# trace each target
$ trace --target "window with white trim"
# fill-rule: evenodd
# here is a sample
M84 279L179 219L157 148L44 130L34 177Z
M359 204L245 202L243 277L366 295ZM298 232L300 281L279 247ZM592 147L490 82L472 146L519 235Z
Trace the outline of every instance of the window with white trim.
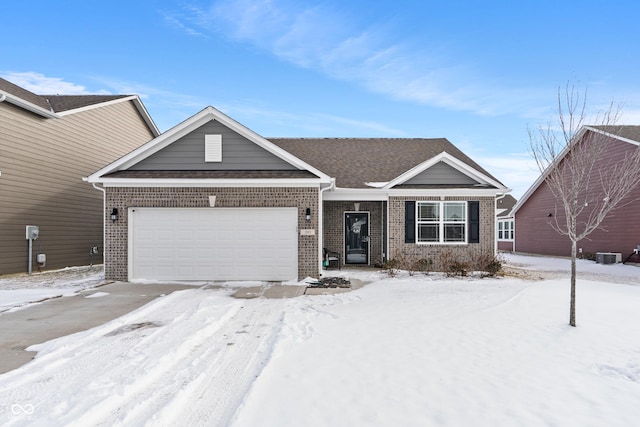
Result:
M417 211L416 220L417 234L417 243L467 243L467 202L439 202L431 201L425 202L419 201L416 203Z
M498 240L505 240L510 241L514 240L514 222L513 218L508 220L498 220Z

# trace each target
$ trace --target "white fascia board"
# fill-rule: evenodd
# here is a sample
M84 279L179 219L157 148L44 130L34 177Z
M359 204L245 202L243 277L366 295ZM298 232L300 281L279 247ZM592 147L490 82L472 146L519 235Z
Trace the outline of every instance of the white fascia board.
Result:
M104 178L99 181L105 187L186 187L231 187L235 188L246 187L319 187L324 181L316 179L303 180L285 179L247 179L243 180L237 179L233 180L225 179L136 179L135 180L123 178Z
M545 180L551 171L567 154L569 150L569 146L565 145L553 163L547 166L538 177L534 183L530 186L521 198L517 201L512 210L512 216L515 216L516 213L521 207ZM585 134L587 130L593 130L595 129L585 126L584 126L574 135L574 139L579 139Z
M386 201L390 196L416 197L420 196L431 197L449 196L464 197L494 197L500 194L511 192L511 189L505 188L476 188L430 189L381 189L337 188L334 190L323 193L323 200L330 201Z
M112 100L98 103L62 112L58 113L60 116L64 116L78 113L123 102L132 101L145 122L154 135L156 137L161 134L138 95L129 96Z
M329 182L331 178L327 175L275 145L213 107L209 106L157 137L88 177L88 182L95 182L103 175L128 168L157 152L208 122L212 120L216 120L273 154L301 170L306 170L320 177L323 182Z
M274 144L240 123L211 106L206 109L221 123L253 142L260 147L271 153L299 169L306 170L326 180L330 180L329 176Z
M419 174L425 171L434 165L439 162L443 162L447 164L465 175L481 183L485 183L506 191L505 186L449 154L443 151L443 152L420 164L409 170L388 183L384 188L390 189L407 181Z
M505 189L487 188L474 189L464 188L460 188L456 189L392 189L388 190L388 195L391 196L437 196L476 197L494 197L500 194L508 193L512 189L504 188Z
M203 110L148 142L108 165L92 174L87 178L88 182L102 182L102 176L116 171L126 169L131 166L155 153L181 137L186 135L208 121L207 110Z
M592 132L600 134L611 138L614 139L620 140L620 141L629 143L636 146L640 146L640 141L636 141L631 139L625 138L616 134L610 133L590 126L586 126L582 129L593 131Z
M45 109L23 99L6 92L0 90L0 94L5 100L5 101L24 109L32 112L43 117L50 118L59 118L62 116L52 111Z

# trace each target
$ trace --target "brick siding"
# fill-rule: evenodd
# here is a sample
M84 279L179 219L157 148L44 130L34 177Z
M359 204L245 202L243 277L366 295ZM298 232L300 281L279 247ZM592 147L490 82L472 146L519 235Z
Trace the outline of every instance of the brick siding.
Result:
M434 270L442 270L441 255L446 252L450 253L457 260L467 262L486 254L495 255L495 197L447 197L443 200L439 197L426 197L390 197L389 204L389 259L404 259L410 262L420 259L432 259ZM405 201L473 201L479 201L480 215L480 243L468 244L427 244L405 243Z
M341 254L341 261L344 266L345 262L345 247L344 212L355 212L354 203L359 203L359 212L370 212L369 236L370 240L369 252L370 265L377 265L383 263L383 256L385 241L386 226L384 223L386 212L386 202L372 201L352 202L354 201L325 201L323 204L324 208L323 219L324 248Z
M215 207L298 207L298 229L316 229L314 236L298 235L298 278L318 277L318 202L319 188L295 187L212 188L186 187L182 188L150 187L139 188L135 187L108 187L106 191L105 222L105 279L126 281L128 277L128 208L137 207L209 207L209 196L216 196ZM117 208L119 216L117 222L111 222L108 217L113 208ZM306 208L311 208L311 221L306 221L305 214Z

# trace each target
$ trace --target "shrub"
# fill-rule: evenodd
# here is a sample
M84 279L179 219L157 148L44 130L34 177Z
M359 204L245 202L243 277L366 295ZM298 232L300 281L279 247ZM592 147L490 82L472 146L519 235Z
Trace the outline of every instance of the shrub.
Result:
M450 277L459 275L462 276L466 276L469 269L469 263L463 260L459 260L454 254L449 251L445 251L440 254L439 260L443 271L446 275Z
M493 277L502 269L503 261L501 258L493 254L488 254L484 253L486 254L481 254L475 257L473 261L474 268L485 273L484 276Z
M419 259L413 263L415 271L425 272L423 273L427 274L433 270L433 260L429 258L425 258L427 259Z
M397 259L387 259L383 264L383 268L387 274L391 277L395 277L397 274L400 268L400 261Z

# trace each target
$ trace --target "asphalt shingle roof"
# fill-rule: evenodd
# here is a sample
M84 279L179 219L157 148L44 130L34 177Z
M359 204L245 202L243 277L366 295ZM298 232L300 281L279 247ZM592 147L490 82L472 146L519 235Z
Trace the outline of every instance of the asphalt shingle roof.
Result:
M640 126L634 125L621 125L617 126L613 125L614 126L590 126L592 127L621 137L635 141L640 142Z
M12 95L22 99L46 110L51 111L51 108L47 102L46 99L38 95L12 83L0 77L0 90Z
M22 99L46 110L58 113L97 104L130 96L132 95L38 95L12 83L0 77L0 90Z
M106 102L130 96L131 95L41 95L42 97L47 99L55 112L61 112L75 109Z
M495 180L499 181L446 139L442 138L427 139L423 138L267 138L268 140L326 174L336 178L336 186L344 188L372 188L366 182L389 182L407 171L441 153L445 152Z

